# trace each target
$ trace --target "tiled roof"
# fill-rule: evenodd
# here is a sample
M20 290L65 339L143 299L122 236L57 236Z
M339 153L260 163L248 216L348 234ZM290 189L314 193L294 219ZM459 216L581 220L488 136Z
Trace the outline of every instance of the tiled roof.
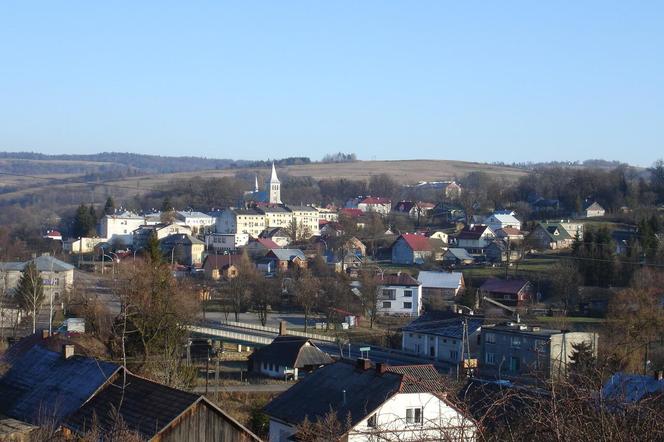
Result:
M489 227L485 225L474 225L476 226L468 227L464 228L457 236L458 239L464 239L473 240L480 239L485 232Z
M272 240L268 238L259 238L254 241L260 244L264 247L268 249L276 249L280 248L280 246Z
M120 369L118 365L78 355L65 359L60 352L51 351L36 345L14 361L13 367L0 379L0 413L29 423L40 423L40 418L47 416L55 419L58 424L62 419L77 409L113 374Z
M406 242L409 247L414 251L431 251L432 247L429 238L423 235L411 234L403 234L396 240L402 239Z
M517 236L522 235L522 232L518 229L511 227L507 227L496 230L496 234L499 236Z
M383 275L385 276L377 275L375 281L381 285L406 286L418 286L422 284L410 275L406 273L398 273L400 274Z
M236 255L225 255L207 255L203 263L203 267L207 269L222 269L231 264L236 263L240 261L241 257Z
M366 197L357 204L376 205L378 205L391 204L391 200L389 198L377 197Z
M506 280L495 278L490 278L484 282L480 288L481 291L484 291L494 293L517 294L525 287L529 284L529 281L520 279L514 279Z
M432 366L387 367L386 373L379 373L374 367L364 370L357 368L354 362L343 360L317 370L280 395L266 406L264 411L270 416L291 424L300 424L306 417L313 421L324 416L333 409L340 422L345 422L348 417L353 426L375 410L393 395L400 392L409 393L425 392L436 393L442 391L440 376Z

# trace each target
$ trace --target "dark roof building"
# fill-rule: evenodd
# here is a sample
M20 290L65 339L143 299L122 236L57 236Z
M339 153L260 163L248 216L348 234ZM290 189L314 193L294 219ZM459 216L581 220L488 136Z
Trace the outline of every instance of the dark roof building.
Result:
M448 440L449 432L459 431L459 427L465 427L462 434L455 434L450 440L471 440L466 438L475 433L475 425L447 400L439 374L431 364L393 367L378 363L374 368L369 360L360 359L355 362L343 360L319 369L283 393L267 405L263 410L270 418L270 441L294 440L295 427L307 419L313 422L324 418L330 413L334 413L339 421L350 426L341 430L337 440L377 440L388 431L399 431L400 440L425 440L422 434L427 434L426 440ZM408 406L418 400L417 405L408 411ZM420 419L425 414L427 419Z
M283 335L275 338L272 343L253 352L249 357L249 367L252 371L279 378L290 377L297 380L299 372L304 371L309 372L322 366L330 364L334 361L330 356L321 350L308 338L295 336Z
M137 433L146 440L174 441L260 441L257 437L230 416L202 396L176 389L148 380L127 372L125 377L122 373L118 373L111 379L85 404L65 420L63 426L78 435L83 435L96 425L102 433L110 432L117 423L118 416L128 429Z
M83 405L106 380L121 369L119 365L64 352L60 353L35 345L15 360L11 368L0 380L0 413L19 420L39 425L46 419L53 420L56 424Z
M528 280L516 279L505 280L497 278L490 278L483 283L479 290L486 296L509 306L518 306L532 299L534 290L532 285Z

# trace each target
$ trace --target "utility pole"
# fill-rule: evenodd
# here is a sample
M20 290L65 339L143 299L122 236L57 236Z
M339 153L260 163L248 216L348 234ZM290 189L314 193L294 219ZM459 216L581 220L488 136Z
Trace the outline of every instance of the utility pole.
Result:
M208 392L209 370L210 354L209 345L207 349L206 368L206 376L205 393L207 396Z

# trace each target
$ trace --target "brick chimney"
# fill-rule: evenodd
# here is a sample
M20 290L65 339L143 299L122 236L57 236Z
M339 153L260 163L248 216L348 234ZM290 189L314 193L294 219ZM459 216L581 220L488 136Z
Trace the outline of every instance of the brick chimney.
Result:
M46 339L49 338L50 334L49 335L49 330L43 329L42 332L42 339Z
M376 363L376 373L380 375L381 375L387 372L388 365L386 363L380 362L378 363Z
M65 344L62 348L62 355L64 359L68 359L74 356L74 345L69 344Z
M357 370L361 371L365 371L371 369L371 361L368 359L362 358L358 358L356 364L356 366Z
M287 325L286 321L282 320L279 324L279 334L280 336L284 336L287 335Z

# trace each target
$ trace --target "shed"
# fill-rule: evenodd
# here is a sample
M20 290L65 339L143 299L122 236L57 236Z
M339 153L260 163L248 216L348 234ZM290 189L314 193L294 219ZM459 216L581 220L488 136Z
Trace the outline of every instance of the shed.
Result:
M327 365L333 362L332 358L320 349L309 339L304 337L283 335L275 338L270 344L255 351L249 357L249 369L254 372L277 378L291 378L297 381L300 371L310 372L322 366Z

